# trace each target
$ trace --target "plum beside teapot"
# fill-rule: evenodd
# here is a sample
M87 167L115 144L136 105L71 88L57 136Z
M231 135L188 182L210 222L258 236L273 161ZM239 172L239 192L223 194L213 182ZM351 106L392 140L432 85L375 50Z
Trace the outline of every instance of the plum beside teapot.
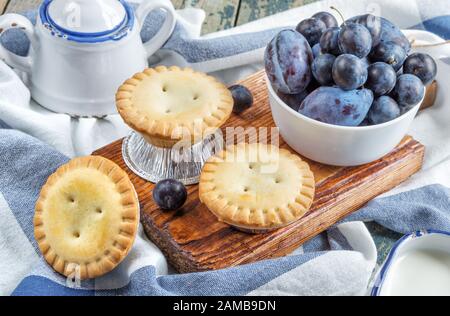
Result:
M17 56L0 45L0 57L10 66L27 73L32 96L39 103L50 110L75 116L100 116L115 113L115 91L125 80L148 66L148 58L165 43L172 33L176 22L174 9L169 1L161 0L143 1L136 11L124 0L44 0L39 9L35 28L28 19L18 14L7 14L0 17L0 33L12 28L20 28L25 32L31 43L30 54L25 57ZM142 43L140 33L144 20L149 13L156 9L164 9L167 13L164 23L156 35L146 43Z

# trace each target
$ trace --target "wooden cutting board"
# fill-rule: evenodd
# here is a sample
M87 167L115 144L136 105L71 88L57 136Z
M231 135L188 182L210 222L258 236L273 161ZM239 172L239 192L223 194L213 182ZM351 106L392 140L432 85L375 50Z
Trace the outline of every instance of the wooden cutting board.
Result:
M198 199L198 185L188 186L188 199L182 210L167 212L163 211L153 202L152 195L153 184L138 177L127 168L121 156L122 139L93 153L103 156L114 161L128 173L137 191L141 205L141 221L148 236L165 254L172 265L180 272L190 272L224 268L289 254L299 246L356 210L375 197L395 187L420 169L423 161L425 147L407 135L394 151L378 161L362 166L348 168L328 166L309 161L317 182L315 200L308 214L292 225L269 233L257 235L248 234L238 231L223 223L219 222ZM241 82L252 91L255 101L254 106L239 116L233 115L224 126L239 126L270 127L275 126L270 110L263 72L259 72ZM281 139L280 146L290 149Z

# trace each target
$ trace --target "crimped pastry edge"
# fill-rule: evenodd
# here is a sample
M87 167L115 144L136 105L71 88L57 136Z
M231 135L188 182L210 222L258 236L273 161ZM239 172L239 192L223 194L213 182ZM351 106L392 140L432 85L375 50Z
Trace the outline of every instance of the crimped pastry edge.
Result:
M42 189L35 206L35 211L33 223L35 239L42 254L47 263L57 272L67 277L78 277L82 280L94 278L104 275L114 269L128 254L134 243L138 228L139 222L139 203L136 191L127 174L116 164L110 160L99 156L88 156L84 157L76 158L61 166L48 178ZM92 168L100 171L111 179L116 185L117 190L122 196L122 200L123 212L120 235L120 239L116 239L112 246L103 253L100 259L92 262L70 262L62 257L53 250L47 241L42 216L44 204L50 189L64 174L79 168Z
M146 141L158 147L163 147L170 148L183 139L181 135L179 137L172 135L177 128L187 128L190 132L192 144L199 142L206 137L206 132L210 133L224 124L231 115L233 107L233 99L231 93L226 86L213 77L203 73L197 72L190 68L180 68L176 66L167 67L163 66L159 66L154 68L148 68L141 72L136 74L131 78L125 81L119 88L116 94L116 106L120 115L126 123L134 130L140 133ZM160 121L151 119L143 113L137 110L133 105L132 100L133 92L145 78L157 73L168 72L188 72L208 79L215 87L221 91L221 102L218 107L218 109L207 117L200 118L194 122L184 122L180 124L174 124L168 121Z
M279 149L279 154L284 155L292 159L296 160L300 170L304 170L302 179L303 183L301 191L297 194L296 203L301 207L297 207L298 213L292 220L283 221L278 215L279 222L263 223L265 224L256 223L252 223L248 221L239 221L229 216L223 211L225 208L240 207L235 203L233 203L220 196L215 194L215 190L205 188L205 184L211 181L207 178L209 173L205 171L211 163L223 162L226 152L237 146L247 146L250 144L244 143L236 145L231 145L209 159L204 166L200 179L199 190L199 200L217 217L219 221L223 222L232 226L239 230L250 233L263 233L287 226L302 218L309 210L314 200L315 188L314 173L310 170L309 165L298 156L285 149ZM290 205L277 207L277 212L286 211L291 211L292 206ZM264 212L268 210L260 209L256 209L252 211ZM265 144L257 144L259 146Z

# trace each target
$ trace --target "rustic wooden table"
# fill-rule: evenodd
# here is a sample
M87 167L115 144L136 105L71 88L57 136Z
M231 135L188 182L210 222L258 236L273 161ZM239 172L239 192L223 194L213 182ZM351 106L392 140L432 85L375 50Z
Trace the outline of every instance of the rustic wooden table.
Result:
M296 7L317 1L319 0L171 0L176 9L180 9L189 7L202 8L206 13L206 17L203 28L204 34L234 27L251 21ZM378 263L382 263L390 250L393 244L401 235L388 230L381 226L375 223L366 223L367 227L374 237L379 254L378 259ZM0 12L4 13L13 12L21 12L35 8L40 4L42 0L0 0Z
M233 27L239 25L298 6L317 1L318 0L171 0L175 7L178 9L190 7L201 8L206 12L206 18L202 33L208 33ZM35 8L41 3L41 0L0 0L0 10L3 12L19 12Z

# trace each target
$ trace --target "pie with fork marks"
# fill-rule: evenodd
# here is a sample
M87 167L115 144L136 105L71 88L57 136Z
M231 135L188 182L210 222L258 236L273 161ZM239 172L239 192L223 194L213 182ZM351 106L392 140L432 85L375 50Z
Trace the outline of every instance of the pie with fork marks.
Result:
M137 232L139 220L139 204L136 192L127 174L118 166L110 160L97 156L90 156L74 159L62 166L53 174L49 177L42 189L35 208L34 225L34 232L35 238L46 261L58 272L69 277L77 277L81 280L98 277L114 269L126 256L132 247Z
M199 192L200 199L218 219L243 231L256 233L268 231L288 225L304 216L309 209L313 201L315 189L314 177L309 165L296 155L286 150L270 145L256 143L250 144L231 145L215 156L211 157L205 165L201 174Z
M168 68L164 66L149 68L127 80L118 90L116 97L116 102L119 114L130 127L141 134L147 142L158 147L170 148L180 141L188 141L193 144L197 143L216 131L230 116L233 106L233 98L228 88L213 77L193 70L189 68L182 69L175 66Z

